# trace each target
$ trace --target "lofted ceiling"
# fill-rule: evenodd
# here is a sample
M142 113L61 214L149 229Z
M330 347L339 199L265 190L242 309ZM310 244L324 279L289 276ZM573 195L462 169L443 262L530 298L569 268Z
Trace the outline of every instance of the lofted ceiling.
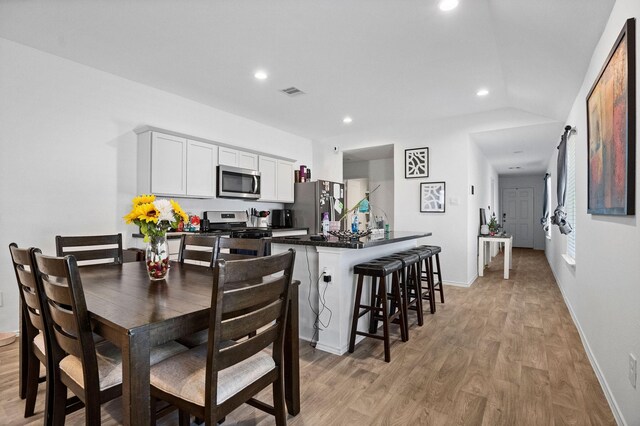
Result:
M435 0L273 0L213 1L192 0L96 1L74 0L5 0L0 3L0 37L130 79L318 141L366 129L403 127L430 120L510 108L541 116L543 121L555 123L555 134L548 124L517 129L505 125L505 130L473 137L502 173L508 171L501 164L512 164L512 147L502 150L495 146L516 140L527 150L535 149L540 138L557 138L581 83L592 53L615 0L460 0L459 8L447 13L440 11ZM306 93L290 98L279 90L294 86ZM267 71L269 78L260 82L252 76L258 68ZM491 90L489 95L480 99L475 93L481 86ZM347 115L354 119L348 126L341 121Z

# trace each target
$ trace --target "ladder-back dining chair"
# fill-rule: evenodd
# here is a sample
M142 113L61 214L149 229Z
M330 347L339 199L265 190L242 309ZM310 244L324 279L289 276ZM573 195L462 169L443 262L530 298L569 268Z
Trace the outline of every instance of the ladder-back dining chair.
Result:
M245 260L229 261L219 260L214 268L208 343L168 359L151 368L151 393L153 398L164 400L177 407L180 413L180 425L189 425L191 415L204 420L206 424L213 425L245 402L275 416L277 426L286 424L283 375L283 351L284 333L295 252L290 249L287 253ZM254 399L255 395L271 384L273 388L273 407ZM251 333L255 333L252 337L243 338Z
M212 268L217 257L218 249L218 243L219 239L217 236L199 235L191 235L183 234L181 237L179 256L178 260L182 263L194 263L199 264L203 263Z
M19 373L19 394L21 399L25 399L25 407L24 418L33 416L39 383L45 381L46 377L40 377L40 364L47 366L47 341L45 337L46 330L41 306L40 294L37 290L33 264L33 254L40 249L30 248L19 248L16 243L11 243L9 247L20 295L22 323L21 331L26 339L21 339L21 343L26 342L25 346L20 346ZM51 408L47 392L45 406L45 423L50 421L49 409Z
M70 254L74 256L79 266L101 263L110 264L123 264L122 234L114 234L112 235L70 236L56 236L56 254L59 258Z

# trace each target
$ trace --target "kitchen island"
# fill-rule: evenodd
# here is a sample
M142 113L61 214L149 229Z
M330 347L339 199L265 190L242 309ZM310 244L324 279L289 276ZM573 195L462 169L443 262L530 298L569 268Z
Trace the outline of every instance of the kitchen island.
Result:
M315 343L317 349L339 355L347 353L352 318L356 284L356 278L353 274L353 266L380 257L415 247L418 239L430 236L431 232L391 232L380 238L364 237L359 240L343 242L333 237L325 241L314 241L308 236L284 237L273 237L271 243L272 254L277 254L292 248L296 250L296 257L293 278L300 281L299 304L300 338ZM368 325L368 314L360 318L359 327L363 331ZM369 285L363 290L363 299L369 297ZM362 340L363 336L357 336L357 341ZM329 276L329 282L324 281Z

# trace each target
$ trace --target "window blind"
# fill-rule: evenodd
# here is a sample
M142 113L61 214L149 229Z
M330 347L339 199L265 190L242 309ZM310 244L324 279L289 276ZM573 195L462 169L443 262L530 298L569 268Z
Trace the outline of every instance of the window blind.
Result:
M567 235L567 255L575 260L576 255L575 252L577 226L576 225L576 181L575 176L576 172L575 161L575 138L569 137L567 148L567 185L566 200L567 218L573 229L573 231Z

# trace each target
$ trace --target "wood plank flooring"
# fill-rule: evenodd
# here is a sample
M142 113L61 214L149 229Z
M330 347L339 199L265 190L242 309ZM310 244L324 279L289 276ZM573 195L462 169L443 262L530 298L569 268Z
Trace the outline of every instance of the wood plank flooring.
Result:
M398 334L394 335L390 364L383 362L383 342L366 339L356 347L355 353L340 357L324 353L303 345L301 356L302 413L287 422L291 425L585 425L599 426L616 423L585 353L579 336L542 252L515 249L510 281L502 279L502 260L499 256L489 267L487 273L469 289L445 286L445 305L438 304L436 315L425 314L424 327L411 326L409 342L401 343ZM17 397L17 343L0 349L0 424L42 424L44 385L39 394L35 417L23 419L24 403ZM273 418L247 405L228 415L225 425L274 425ZM120 403L118 399L103 406L103 425L113 425L121 422ZM84 416L81 410L69 416L67 425L84 425ZM160 425L177 424L177 416L171 416L161 420ZM271 391L265 391L262 396L267 403L271 401Z

